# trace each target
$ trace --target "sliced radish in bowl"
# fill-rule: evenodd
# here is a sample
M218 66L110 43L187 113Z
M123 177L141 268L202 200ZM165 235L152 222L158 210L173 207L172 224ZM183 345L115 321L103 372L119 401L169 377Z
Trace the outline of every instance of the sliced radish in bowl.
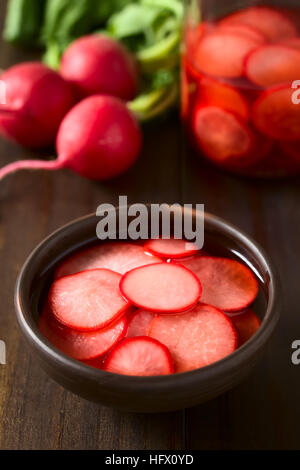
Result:
M55 278L59 278L66 275L74 274L81 271L96 269L108 269L122 274L136 267L161 262L161 259L158 258L145 253L143 247L133 243L123 242L110 242L108 243L104 243L88 248L81 250L70 256L59 265L55 272Z
M244 265L232 259L206 256L198 256L182 262L185 267L194 272L201 281L203 291L201 301L214 306L222 310L231 312L243 310L251 304L257 296L258 292L258 283L254 275L250 269Z
M194 306L200 299L202 290L200 281L191 271L178 264L161 263L137 268L130 271L123 276L120 282L120 289L124 297L130 302L138 307L156 312L182 312L187 310Z
M62 324L76 330L85 331L91 331L100 329L106 327L124 314L130 306L126 300L121 295L119 290L120 274L104 269L99 269L95 270L85 271L72 275L63 277L55 281L52 286L49 293L49 306L55 317Z
M93 332L85 332L73 330L64 326L57 321L51 313L49 308L46 306L43 311L39 321L39 328L42 334L58 349L72 358L83 361L93 360L102 356L114 346L125 335L127 327L127 321L125 316L105 329Z
M151 338L142 336L134 338L127 338L121 341L111 352L107 358L104 366L105 370L118 374L132 375L137 376L146 376L167 375L173 373L174 370L172 358L166 346Z
M182 239L173 239L154 239L150 240L144 245L144 249L148 252L160 257L169 259L170 258L181 258L186 256L190 256L199 252L199 250L196 244Z
M153 312L145 310L139 309L135 311L129 319L127 333L126 337L144 336L148 335L150 325L155 315Z
M189 312L183 315L159 315L155 318L150 326L149 336L156 339L167 346L171 353L174 359L176 372L183 372L203 367L213 363L225 357L235 351L237 344L237 335L234 327L230 319L221 311L209 305L200 304Z

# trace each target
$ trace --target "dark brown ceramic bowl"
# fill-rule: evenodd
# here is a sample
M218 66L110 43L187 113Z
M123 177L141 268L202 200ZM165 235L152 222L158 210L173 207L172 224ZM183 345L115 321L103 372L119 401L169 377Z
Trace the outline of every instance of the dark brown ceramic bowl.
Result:
M17 280L15 295L15 304L18 322L35 356L43 368L55 381L75 393L89 400L128 411L141 412L161 412L179 409L202 403L217 396L230 389L244 379L259 359L277 324L280 310L280 296L277 277L271 262L260 247L239 230L226 222L210 214L205 214L205 247L211 249L216 254L229 256L247 263L255 272L260 281L261 293L257 306L262 320L261 326L257 332L246 344L224 359L207 367L185 373L155 377L138 377L118 375L99 370L71 359L52 346L40 333L37 324L43 294L50 284L54 266L64 257L78 248L97 241L95 228L100 219L94 215L88 215L61 228L44 240L31 254L24 265ZM193 211L193 218L200 215Z

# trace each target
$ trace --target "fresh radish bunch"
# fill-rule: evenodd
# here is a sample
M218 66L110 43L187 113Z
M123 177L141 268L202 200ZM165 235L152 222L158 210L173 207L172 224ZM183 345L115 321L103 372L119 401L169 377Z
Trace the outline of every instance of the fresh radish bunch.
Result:
M20 144L25 147L34 148L44 147L52 144L55 139L57 131L62 120L65 115L70 109L74 105L75 101L71 87L59 74L40 63L36 62L27 62L12 67L8 69L0 76L5 94L5 104L0 104L0 132L3 136Z
M142 138L138 123L122 101L113 97L96 95L85 99L72 108L62 121L58 132L56 144L58 156L58 160L50 161L24 160L10 164L0 170L0 179L13 172L20 169L42 169L55 170L67 167L85 177L96 180L104 180L112 178L127 170L137 159L141 148Z
M61 64L60 73L67 80L74 85L77 90L80 97L85 97L94 94L106 94L118 97L125 100L129 100L133 99L137 92L138 80L137 65L134 59L122 44L104 35L95 34L83 37L73 42L64 53Z

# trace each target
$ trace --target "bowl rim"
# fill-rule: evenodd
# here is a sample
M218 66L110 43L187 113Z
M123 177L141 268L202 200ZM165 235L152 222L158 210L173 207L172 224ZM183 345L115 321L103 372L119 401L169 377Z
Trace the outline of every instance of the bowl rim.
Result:
M151 386L161 388L177 387L183 378L186 385L194 385L196 377L199 381L209 380L233 368L241 367L245 361L255 355L271 337L279 319L281 307L281 289L277 272L273 262L262 247L243 231L224 219L205 211L204 216L206 221L244 246L267 267L270 277L268 297L268 301L264 317L260 327L249 341L224 358L214 363L204 367L186 372L159 376L131 376L118 374L95 368L71 358L54 347L40 332L36 323L33 319L30 310L30 301L26 304L22 291L22 287L31 263L39 253L42 248L72 226L79 225L88 220L96 217L96 213L90 213L84 216L74 219L55 230L41 241L32 251L27 258L22 267L16 281L14 299L16 315L19 326L28 341L32 343L44 354L63 367L71 368L74 373L79 374L81 378L96 381L112 381L113 377L118 379L118 386L122 380L128 390L147 389ZM190 209L195 213L195 209Z

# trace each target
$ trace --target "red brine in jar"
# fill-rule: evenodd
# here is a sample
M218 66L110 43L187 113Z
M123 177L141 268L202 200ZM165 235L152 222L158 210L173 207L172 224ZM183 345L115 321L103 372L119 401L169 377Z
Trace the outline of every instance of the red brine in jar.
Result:
M256 6L242 9L217 18L194 25L191 18L187 15L184 39L184 52L182 58L182 101L181 114L189 139L194 147L210 161L224 169L253 176L284 176L297 173L300 169L300 93L297 82L300 78L300 15L293 10L275 8L268 6Z

